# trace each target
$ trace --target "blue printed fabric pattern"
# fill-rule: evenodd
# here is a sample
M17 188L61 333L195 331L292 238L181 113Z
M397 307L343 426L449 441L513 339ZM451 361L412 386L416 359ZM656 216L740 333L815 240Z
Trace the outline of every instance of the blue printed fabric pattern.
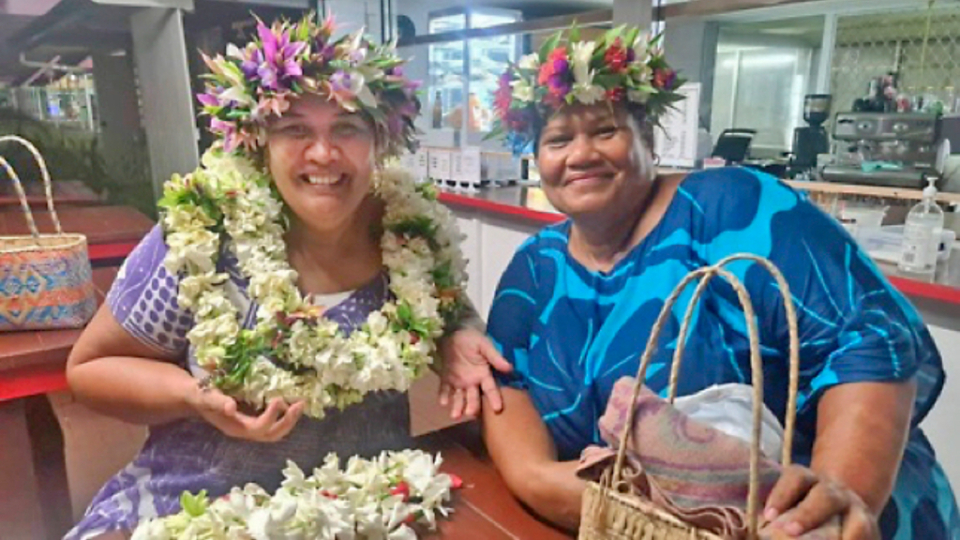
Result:
M518 250L501 279L489 317L489 334L516 371L501 382L527 391L553 437L561 460L576 459L587 445L601 443L596 426L617 379L635 374L652 326L673 288L691 271L737 253L751 253L770 259L786 276L798 313L801 364L795 460L809 464L816 424L816 405L824 390L841 383L872 381L901 381L915 376L918 388L911 434L892 500L881 517L884 538L960 538L960 519L953 493L919 425L939 395L945 378L940 355L916 311L888 282L838 223L776 178L745 169L729 168L691 174L683 180L659 225L607 273L589 271L568 254L569 221L546 228L526 241ZM715 384L750 381L749 348L744 317L732 287L718 279L713 281L696 311L684 355L678 395L690 394ZM783 420L786 404L788 334L780 291L772 277L760 266L743 260L727 267L746 284L757 314L764 368L764 395L767 406ZM681 319L694 289L690 286L673 309L647 375L647 386L664 395Z

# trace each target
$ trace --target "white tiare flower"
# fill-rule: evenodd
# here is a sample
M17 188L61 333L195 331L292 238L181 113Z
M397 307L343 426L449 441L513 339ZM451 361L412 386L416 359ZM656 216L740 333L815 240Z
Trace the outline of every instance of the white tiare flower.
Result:
M577 83L573 85L572 92L575 99L581 103L589 105L602 101L605 97L605 93L602 87L592 84L583 84Z
M627 93L627 97L630 102L639 103L641 104L646 102L652 93L653 92L648 91L631 89Z
M239 293L225 275L214 272L222 247L236 255L241 273L248 281L247 293L258 305L252 336L283 347L285 363L262 357L254 358L240 388L233 391L235 396L259 406L274 397L306 401L306 414L320 419L329 406L343 407L361 400L365 393L380 390L405 390L430 361L443 325L438 287L433 283L433 270L442 264L451 269L454 287L462 291L465 262L456 247L462 237L449 210L418 192L417 182L409 172L393 167L377 172L375 186L386 205L384 215L383 260L390 277L390 289L399 304L389 302L368 317L367 324L346 338L334 322L319 316L304 300L296 285L298 277L288 262L284 239L283 204L269 187L270 180L247 159L210 151L202 157L203 168L186 178L173 178L169 190L195 189L219 202L225 243L207 214L192 203L173 206L164 223L169 249L166 262L172 272L182 273L178 298L182 306L193 311L196 321L188 336L200 366L215 373L240 332ZM402 239L388 229L411 220L423 221L425 217L431 224L431 241L415 235ZM428 335L413 336L403 326L407 324L423 325ZM405 305L412 320L399 318L398 305ZM294 375L286 366L296 365L308 371Z
M532 102L535 98L534 89L525 79L516 79L510 82L513 92L513 97L518 100L524 102Z
M592 75L589 64L592 56L596 47L596 43L592 41L587 41L583 42L573 43L571 56L572 68L575 83L586 85L590 85L592 81Z
M371 460L351 457L343 470L336 456L331 453L309 478L297 467L290 465L282 472L286 480L272 496L255 484L233 489L228 495L209 504L201 515L190 515L185 511L163 518L144 521L133 534L139 540L168 540L185 538L238 539L328 539L333 540L358 539L416 539L416 530L408 523L411 518L426 529L435 529L435 514L447 515L449 509L443 505L450 497L450 477L435 470L441 460L416 449L399 452L385 452ZM405 482L418 502L413 502L390 490L399 482Z
M518 64L519 68L527 70L533 70L538 69L539 65L539 59L537 53L533 53L526 55L522 56Z

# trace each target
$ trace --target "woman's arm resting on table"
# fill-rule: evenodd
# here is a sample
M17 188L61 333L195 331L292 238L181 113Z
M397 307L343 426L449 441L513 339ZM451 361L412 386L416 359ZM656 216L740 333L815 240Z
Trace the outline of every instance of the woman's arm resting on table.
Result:
M581 498L587 483L575 476L578 461L561 462L557 461L556 451L550 435L539 414L525 391L504 387L501 391L504 407L501 413L494 412L491 407L483 407L483 434L486 446L497 468L514 495L544 519L571 530L576 530L580 521Z
M874 521L886 505L893 488L908 435L916 386L913 381L892 383L880 382L849 383L832 387L823 394L818 405L817 435L815 440L811 469L818 478L797 468L782 478L768 500L768 518L790 509L780 520L792 533L814 527L833 515L840 514L844 520L844 538L868 538L873 536Z
M174 363L176 358L167 357L134 338L119 324L104 303L81 335L71 353L67 363L66 374L71 389L81 402L93 409L128 422L140 424L158 424L192 416L201 416L229 436L265 441L278 440L290 431L302 412L302 404L289 406L278 400L272 401L261 415L254 417L237 412L237 402L215 390L202 390L192 375Z

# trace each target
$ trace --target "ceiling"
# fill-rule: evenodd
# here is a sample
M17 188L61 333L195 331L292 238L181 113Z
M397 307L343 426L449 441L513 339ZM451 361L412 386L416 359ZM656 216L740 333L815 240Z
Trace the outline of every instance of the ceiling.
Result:
M58 64L72 66L79 64L93 52L111 53L129 48L130 42L128 23L130 8L121 6L96 4L88 0L62 0L42 16L0 15L0 81L13 85L19 84L37 71L37 67L28 67L21 64L19 55L24 54L26 60L34 62L48 62L60 55Z
M772 39L777 38L805 43L813 47L819 47L822 42L825 20L824 16L809 16L769 21L751 22L723 22L721 28L722 37L726 40L736 40L740 38L750 39L759 36Z

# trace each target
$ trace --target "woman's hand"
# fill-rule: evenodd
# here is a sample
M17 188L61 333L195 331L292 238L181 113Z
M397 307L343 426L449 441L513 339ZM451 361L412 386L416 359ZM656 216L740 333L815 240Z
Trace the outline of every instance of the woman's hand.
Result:
M474 417L479 414L481 407L481 393L489 399L489 403L495 412L500 412L503 408L501 395L490 368L492 367L504 373L512 371L512 365L504 359L486 336L478 330L467 327L459 330L441 340L439 346L442 358L441 383L439 393L439 402L442 407L450 406L451 418L458 419L462 416Z
M810 469L796 464L785 468L768 499L763 517L771 522L771 527L778 528L790 536L798 536L818 527L834 517L841 519L842 540L880 540L880 533L876 517L858 495L840 483L819 475Z
M284 438L293 428L301 416L304 408L304 402L299 402L289 406L282 398L271 399L265 410L256 417L239 412L237 401L214 388L198 388L188 399L189 405L204 419L229 437L262 442L275 442Z

